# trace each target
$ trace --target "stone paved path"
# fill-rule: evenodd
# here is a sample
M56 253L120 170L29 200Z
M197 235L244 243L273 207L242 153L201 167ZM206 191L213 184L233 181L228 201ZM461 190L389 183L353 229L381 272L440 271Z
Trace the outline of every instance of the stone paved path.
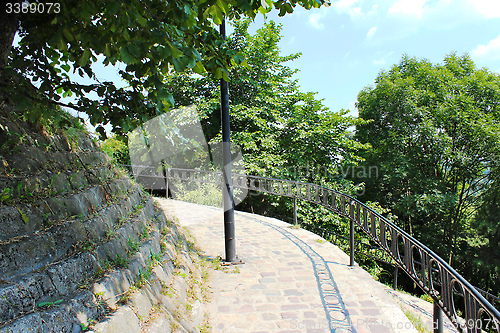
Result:
M291 228L290 224L274 219L237 211L235 215L236 253L245 263L232 269L235 273L214 270L211 280L212 296L208 311L213 332L355 332L359 333L416 332L395 301L378 282L358 266L348 267L349 257L335 246L324 241L321 237L302 229ZM180 224L190 230L207 257L224 256L223 216L220 209L172 200L156 199L169 217L177 217Z

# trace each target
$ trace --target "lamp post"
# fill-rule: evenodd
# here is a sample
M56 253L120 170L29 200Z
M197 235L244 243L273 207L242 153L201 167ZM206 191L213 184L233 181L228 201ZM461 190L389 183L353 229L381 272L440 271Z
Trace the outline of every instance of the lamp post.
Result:
M225 260L228 264L236 262L235 236L234 219L234 203L232 179L231 166L230 133L229 102L228 82L221 78L220 81L221 103L222 135L223 157L223 168L222 172L224 184L223 185L223 198L224 220L225 250ZM225 41L226 38L225 23L225 17L220 26L220 33Z

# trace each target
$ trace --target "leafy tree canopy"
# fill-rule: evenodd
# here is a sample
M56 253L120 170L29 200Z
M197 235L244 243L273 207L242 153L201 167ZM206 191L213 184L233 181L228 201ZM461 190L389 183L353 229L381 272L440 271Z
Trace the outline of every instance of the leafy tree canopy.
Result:
M42 117L44 108L37 110L32 105L34 100L41 105L60 102L62 96L75 96L77 101L68 106L88 114L93 125L111 123L116 133L125 133L145 121L163 112L175 103L172 97L165 89L163 84L165 77L173 72L182 72L189 69L202 75L212 74L216 78L228 78L228 69L232 66L244 62L243 56L224 42L217 30L224 17L231 19L243 16L254 18L259 12L264 13L274 8L280 11L280 16L292 12L297 5L308 9L326 4L324 0L265 0L257 1L225 0L177 1L153 0L122 0L88 1L62 0L48 12L48 6L44 6L44 12L31 12L24 4L20 13L1 11L0 20L3 29L0 35L0 71L2 90L6 90L11 101L23 107L28 97L30 101L30 118ZM121 62L127 65L119 74L129 85L125 88L119 88L112 82L99 82L91 65L102 60L105 65ZM76 82L69 77L70 71L82 77L94 79L96 83L86 84ZM20 35L19 45L11 47L15 31ZM104 129L100 126L97 130L104 135ZM40 1L31 1L34 5Z
M232 79L229 86L232 141L241 147L247 171L253 174L300 179L310 181L325 181L325 177L316 178L320 172L328 171L332 174L339 163L357 163L356 150L361 146L349 135L348 128L357 123L354 118L345 116L348 111L334 112L326 108L320 100L315 99L315 94L300 92L298 83L292 76L297 72L285 64L298 58L300 54L281 56L279 46L281 26L272 21L267 23L253 35L248 34L249 20L234 20L234 33L228 37L228 47L238 52L246 59L244 65L231 68L229 73ZM184 73L168 76L166 84L169 92L173 94L177 106L196 104L203 119L202 123L208 143L221 142L220 121L220 97L216 82L207 77L194 76L189 73Z
M356 138L363 143L369 143L373 148L362 153L367 165L379 166L381 176L377 179L369 179L367 183L367 194L363 199L380 201L383 207L390 208L405 228L459 268L465 276L489 274L488 270L479 270L485 258L478 255L480 249L486 253L490 263L497 261L490 272L497 277L484 277L486 281L492 279L498 281L498 261L500 257L498 250L498 227L500 216L499 205L493 201L498 199L498 173L500 161L500 76L485 69L478 69L467 55L461 56L452 54L444 58L444 64L433 64L426 60L404 56L400 63L379 74L374 85L359 92L357 105L360 117L368 122L357 127ZM470 263L477 264L473 270Z

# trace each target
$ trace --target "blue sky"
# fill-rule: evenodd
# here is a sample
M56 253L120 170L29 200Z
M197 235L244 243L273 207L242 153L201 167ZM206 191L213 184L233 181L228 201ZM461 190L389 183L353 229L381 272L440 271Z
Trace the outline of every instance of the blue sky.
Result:
M276 11L268 15L268 19L283 24L281 47L283 55L300 52L303 54L300 59L289 63L290 67L299 69L297 76L302 91L318 92L318 98L324 99L324 104L332 110L350 109L353 114L357 114L354 105L360 90L373 83L378 73L398 63L404 54L427 59L435 63L442 63L445 55L455 52L460 55L468 53L476 65L500 73L500 0L333 0L331 7L309 10L296 8L294 13L279 18ZM263 24L264 18L259 16L253 26L254 30Z

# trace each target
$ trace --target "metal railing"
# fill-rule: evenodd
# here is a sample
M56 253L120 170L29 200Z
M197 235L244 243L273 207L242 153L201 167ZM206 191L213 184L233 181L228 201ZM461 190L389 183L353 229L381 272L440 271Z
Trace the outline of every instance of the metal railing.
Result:
M443 332L442 312L444 312L459 332L495 332L500 333L500 312L473 286L441 258L426 246L418 241L392 222L355 198L337 191L318 185L296 181L276 179L262 177L233 174L233 187L293 198L294 202L294 223L297 223L297 199L317 204L341 216L348 218L350 222L350 235L349 239L350 265L354 265L354 253L355 245L354 236L355 226L361 230L397 264L398 268L402 270L427 294L434 300L434 332ZM162 178L168 192L169 180L191 181L206 183L222 184L222 174L218 172L189 169L176 169L172 168L158 172L150 171L148 175L141 173L133 176L140 182L141 177L148 178Z
M393 288L397 290L398 282L398 266L394 260L383 250L379 246L359 241L355 241L355 253L361 256L372 259L381 263L394 267L394 277ZM345 244L349 242L350 237L332 231L311 223L305 223L298 221L293 221L293 218L287 216L277 215L276 217L284 221L287 221L291 223L299 223L301 227L303 227L323 237L329 237L329 241L340 247L341 249L345 250L346 246L349 248L349 244ZM477 287L474 288L489 302L497 309L500 304L500 298ZM435 281L436 286L440 286L439 281ZM416 260L415 264L420 265L422 264ZM434 268L435 272L440 272Z

